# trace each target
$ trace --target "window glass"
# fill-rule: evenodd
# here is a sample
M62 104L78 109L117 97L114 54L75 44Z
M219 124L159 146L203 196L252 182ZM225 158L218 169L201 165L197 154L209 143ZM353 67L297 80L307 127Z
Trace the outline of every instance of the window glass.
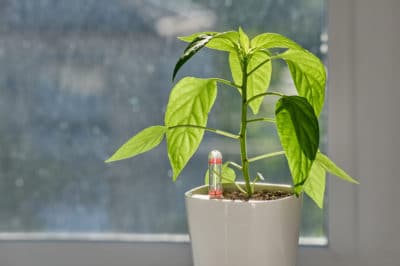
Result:
M239 161L238 143L207 132L199 150L191 160L177 182L173 183L164 143L153 151L132 159L110 164L102 162L118 147L134 134L145 127L163 123L163 116L171 87L171 77L174 64L186 45L175 37L203 30L223 31L236 28L240 25L252 36L257 33L271 31L287 35L323 58L326 51L326 36L323 32L325 20L325 0L254 0L250 1L176 0L83 0L56 1L38 0L2 0L0 6L0 232L37 232L183 234L187 232L183 194L187 190L203 183L207 162L207 153L214 148L220 149L227 160ZM239 131L239 99L234 90L220 86L218 99L209 120L209 125L233 132ZM178 78L187 75L202 77L222 77L230 80L226 54L204 50L183 67ZM250 156L280 150L275 128L267 124L259 127L250 126ZM303 236L319 237L324 235L324 214L306 198L304 205L302 231ZM283 157L256 162L252 167L263 174L269 182L290 182L287 164ZM278 62L274 70L271 90L290 90L292 86L287 68ZM275 99L266 99L261 112L267 114L273 112Z

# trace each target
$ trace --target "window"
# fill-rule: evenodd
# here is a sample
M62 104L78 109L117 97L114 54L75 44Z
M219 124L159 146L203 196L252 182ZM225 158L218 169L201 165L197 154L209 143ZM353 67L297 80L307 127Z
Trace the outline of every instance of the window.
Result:
M397 29L399 18L395 14L399 7L399 1L358 1L337 0L329 2L329 55L328 66L329 72L328 123L327 130L329 138L327 145L327 153L342 167L361 180L361 186L351 186L335 178L330 178L328 187L327 232L329 236L329 245L322 248L310 246L300 248L298 264L302 266L396 265L395 260L398 249L396 243L398 216L390 205L396 203L396 193L387 193L396 189L399 179L394 175L397 150L396 142L394 137L399 131L398 125L389 121L395 121L396 96L398 91L393 73L396 56L393 49L399 46L400 40ZM165 243L149 243L126 241L49 241L0 241L0 265L9 266L65 266L78 265L115 266L136 265L191 266L190 249L189 244ZM34 31L21 30L17 39L16 30L21 28L18 16L10 14L11 10L20 10L22 1L12 0L3 0L0 5L0 44L1 66L0 77L1 135L0 187L2 195L8 195L10 188L2 186L8 178L4 169L20 161L11 162L9 150L5 149L4 138L12 143L8 147L25 147L26 142L11 142L16 136L4 130L13 123L10 117L16 117L24 101L4 96L11 91L4 85L7 76L10 84L25 76L33 76L32 71L38 66L30 67L11 82L14 70L22 69L17 63L30 61L22 56L12 61L9 53L12 49L4 50L4 43L11 42L13 35L15 49L22 47L21 34L34 40ZM37 10L55 6L56 0L50 1L46 0L30 1L26 0L22 4L32 6L40 5ZM34 20L44 20L43 15L38 14L24 24L28 29ZM80 10L85 11L84 5L102 2L101 1L64 1L83 4ZM7 196L1 197L0 206L15 204ZM18 239L15 234L7 235L1 233L1 239ZM11 221L1 209L1 221ZM378 53L370 53L370 47L381 47ZM112 3L130 3L135 0L116 0ZM61 13L56 18L61 19L72 15ZM27 94L27 89L18 91L19 97ZM26 122L26 120L13 121L18 125ZM370 194L377 189L387 192ZM376 101L375 107L371 106L371 100ZM27 11L21 8L21 14ZM373 138L384 134L382 138ZM7 231L3 225L1 231ZM107 9L113 10L111 4ZM11 107L6 111L4 106ZM376 95L377 87L380 93Z
M162 123L162 116L171 86L171 69L185 46L175 37L198 31L213 29L220 31L234 29L241 25L250 33L277 31L294 39L322 58L326 50L325 15L326 5L324 1L256 0L246 7L239 1L184 0L118 1L96 0L45 1L15 0L0 3L0 111L0 166L0 231L4 233L39 233L37 237L71 237L70 233L78 236L122 233L151 240L184 240L187 231L184 208L183 193L190 188L202 184L207 154L210 149L218 147L229 160L237 160L235 143L207 133L203 144L177 182L173 184L164 145L138 158L108 165L102 163L111 152L136 132L150 125ZM204 50L183 68L183 73L206 78L217 73L220 77L231 78L228 69L222 67L227 61L227 55ZM209 121L210 125L235 132L237 116L232 95L228 90L222 89ZM324 244L325 229L323 213L306 198L304 210L302 236L318 238ZM275 131L266 125L260 129L251 129L250 133L255 137L249 147L254 155L279 149ZM278 158L257 163L256 167L272 182L289 182L285 161ZM271 89L284 89L291 86L287 82L288 73L283 64L277 66ZM272 112L265 104L263 112ZM172 238L164 234L176 234ZM264 140L266 134L272 137ZM25 238L24 234L15 236ZM6 238L12 235L2 234Z

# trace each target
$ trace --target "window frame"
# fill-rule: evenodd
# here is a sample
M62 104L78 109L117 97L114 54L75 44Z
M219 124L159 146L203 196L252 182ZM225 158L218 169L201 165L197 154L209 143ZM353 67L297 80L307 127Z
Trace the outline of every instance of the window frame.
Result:
M355 164L356 160L356 126L354 84L355 61L354 54L354 28L355 4L353 0L328 0L328 36L329 40L328 65L329 72L327 93L328 123L328 154L336 162L354 176L357 176ZM299 257L299 265L316 266L323 262L324 266L343 265L358 265L357 250L358 246L357 239L357 198L358 188L336 178L328 178L327 199L329 206L327 212L327 224L328 246L323 248L308 247L304 246L300 248Z
M94 265L101 266L112 265L116 266L129 265L151 266L164 265L185 266L192 265L190 245L189 243L117 241L82 241L78 239L68 241L52 240L32 240L12 239L14 240L0 240L0 265L15 266L86 265ZM330 156L353 175L357 177L354 166L355 158L354 140L356 132L353 102L354 98L353 91L348 88L353 88L354 58L353 48L354 24L354 1L342 0L328 0L328 20L329 52L328 59L329 77L328 100L327 104L328 112L328 152ZM316 266L324 262L325 266L336 265L357 265L357 256L357 232L356 228L357 222L357 188L335 178L330 178L327 193L327 199L329 206L327 210L329 244L323 247L311 246L301 246L299 253L299 265ZM342 221L346 221L344 226Z
M354 89L355 82L354 75L355 71L354 40L355 27L354 23L355 9L355 0L329 0L328 5L328 36L329 40L328 63L329 74L327 95L328 101L327 105L328 111L328 153L337 163L353 175L357 177L356 160L356 116L354 110L356 103ZM328 178L328 191L326 199L329 205L327 213L328 227L328 247L321 248L302 246L299 253L299 265L315 266L323 264L324 266L343 265L358 265L357 218L357 199L359 190L357 186L353 186L336 178Z

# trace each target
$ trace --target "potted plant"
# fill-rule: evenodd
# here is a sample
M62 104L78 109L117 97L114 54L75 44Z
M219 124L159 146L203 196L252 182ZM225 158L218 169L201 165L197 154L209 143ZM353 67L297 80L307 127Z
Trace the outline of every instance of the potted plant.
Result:
M181 67L195 54L204 47L227 52L229 56L229 64L232 75L232 81L214 77L204 79L192 77L185 77L175 84L171 91L165 115L165 124L148 127L137 134L120 147L106 162L110 162L135 156L158 146L166 135L168 155L175 181L187 163L198 148L206 130L238 141L240 146L241 163L228 161L222 165L221 177L225 194L223 199L209 199L207 185L195 188L186 193L186 202L194 262L195 266L232 265L257 265L294 266L296 258L302 193L306 192L321 209L323 205L326 171L352 183L358 183L341 169L319 150L319 128L318 117L324 104L326 75L324 66L317 57L292 40L276 33L263 33L250 39L240 27L238 31L216 32L203 32L179 38L189 44L173 70L173 80ZM208 115L216 99L218 83L225 84L237 91L241 100L240 111L240 132L233 133L207 127ZM283 150L250 158L247 154L247 127L249 123L275 123ZM250 176L249 167L252 162L269 158L275 156L286 156L292 178L292 185L275 185L259 183L263 175ZM276 60L282 60L287 63L298 95L286 95L281 92L268 90L272 71L272 63ZM263 99L267 96L276 98L275 117L257 117ZM236 172L240 172L244 182L236 182ZM255 196L259 198L271 197L275 200L256 200ZM232 201L231 197L240 197Z

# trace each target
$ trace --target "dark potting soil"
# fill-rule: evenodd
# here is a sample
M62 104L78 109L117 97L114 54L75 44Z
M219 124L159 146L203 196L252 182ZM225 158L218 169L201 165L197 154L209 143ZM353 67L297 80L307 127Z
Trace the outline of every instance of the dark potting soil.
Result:
M244 193L239 191L225 192L223 193L224 199L239 200L247 201L250 200L261 200L259 201L266 200L274 200L284 198L293 195L293 193L291 192L278 190L270 191L265 190L263 191L258 191L254 192L250 198Z

